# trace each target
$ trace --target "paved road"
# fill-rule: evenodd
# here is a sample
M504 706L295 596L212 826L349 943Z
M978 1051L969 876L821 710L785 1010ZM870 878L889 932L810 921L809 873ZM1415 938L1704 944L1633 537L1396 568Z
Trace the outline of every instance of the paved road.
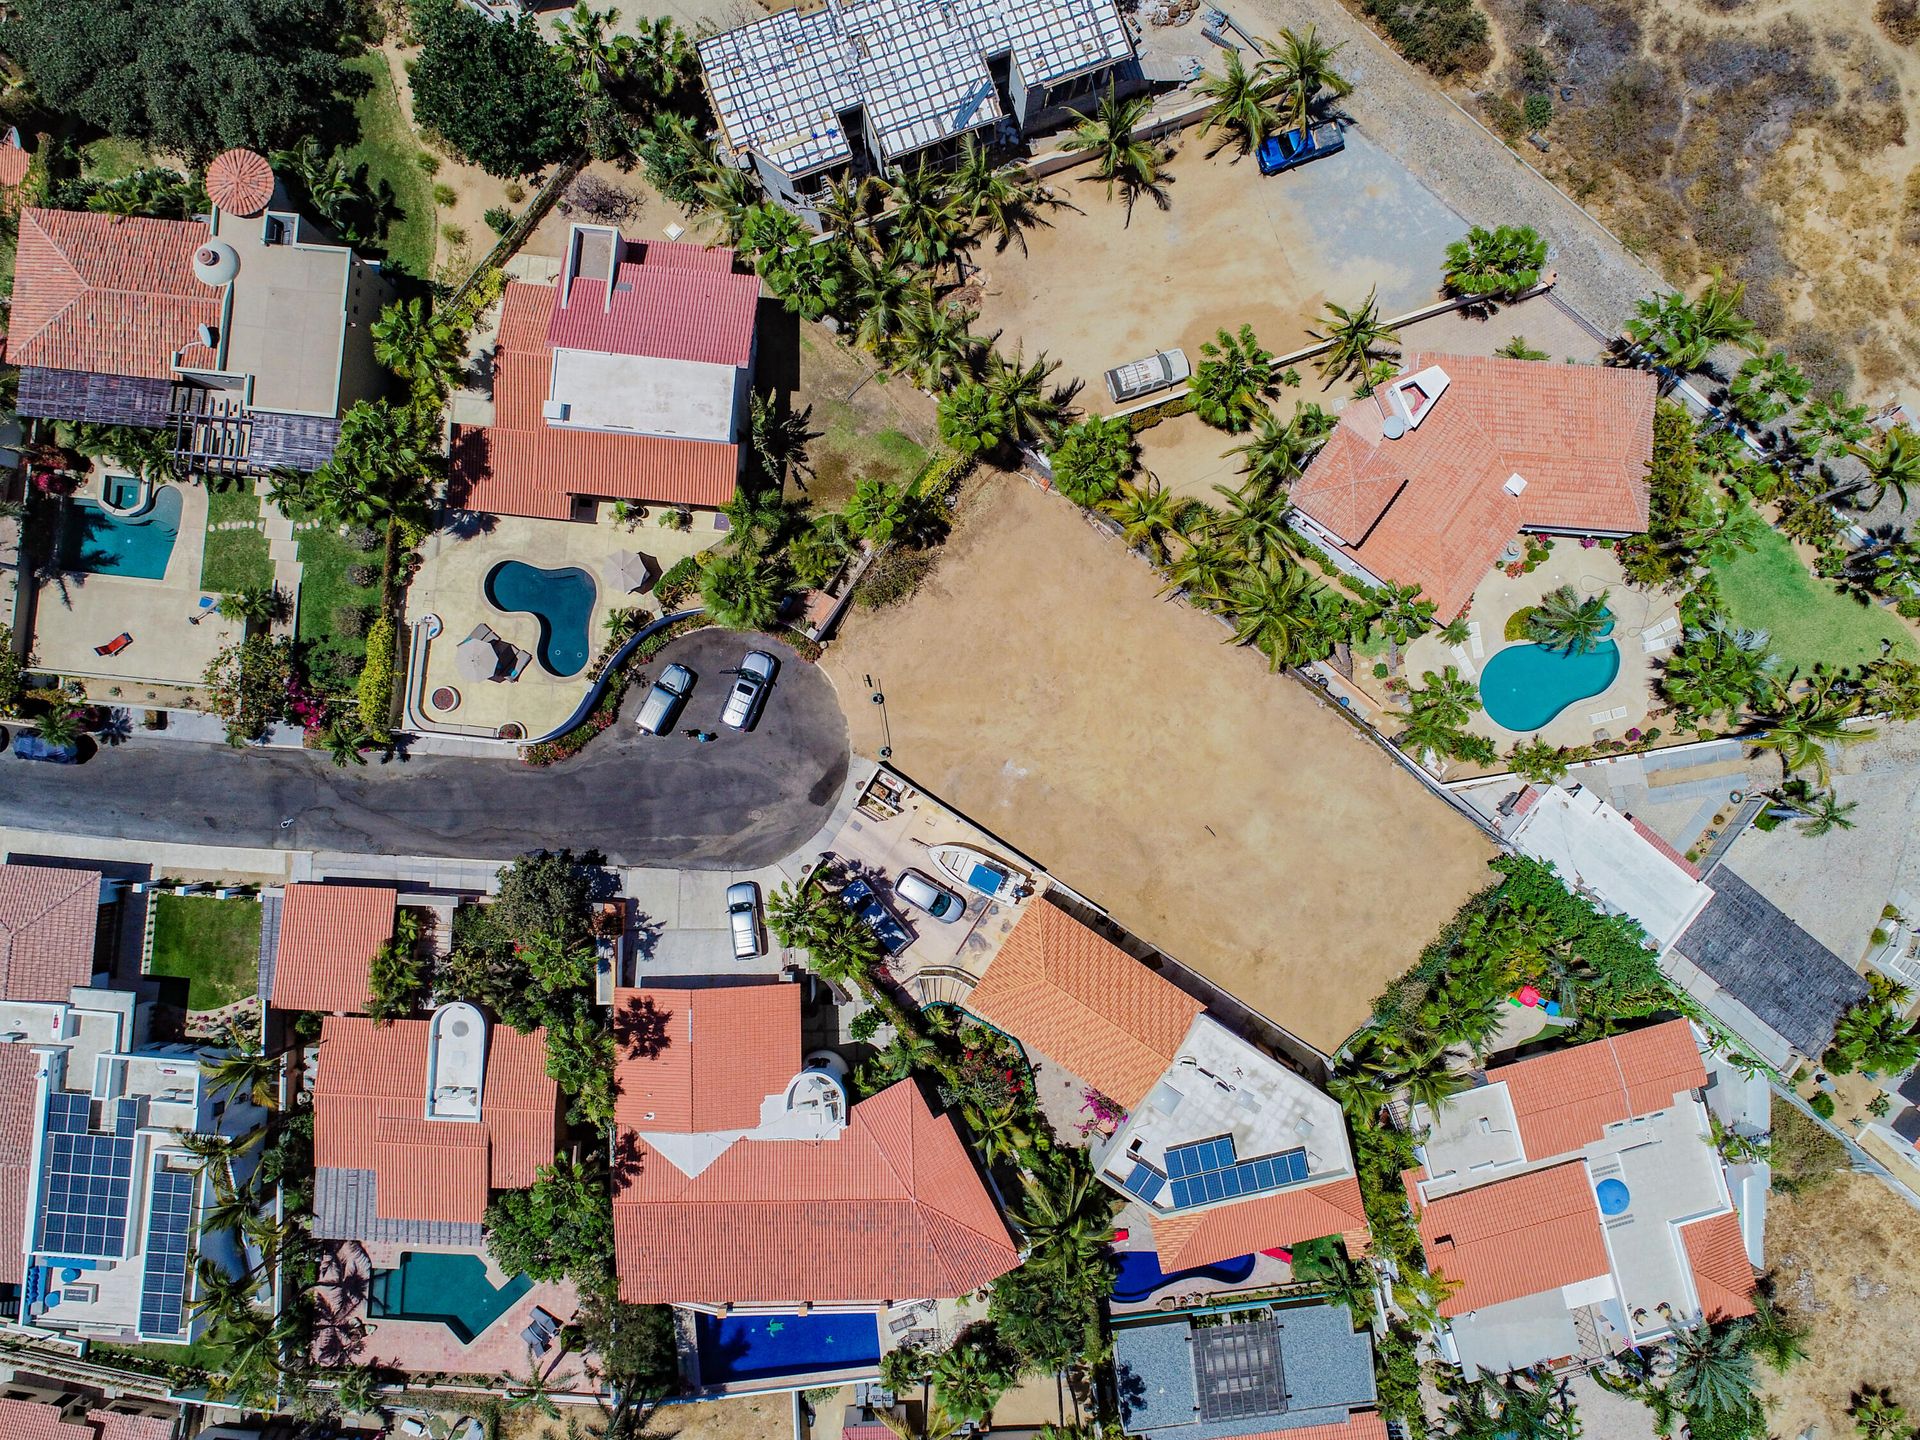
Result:
M509 760L422 755L404 763L339 768L323 753L230 749L139 736L74 768L5 760L0 769L0 824L159 841L481 859L508 858L535 847L599 849L615 864L746 870L771 863L798 848L825 822L848 775L850 752L847 722L827 676L775 641L705 629L672 643L648 669L649 678L674 659L691 666L698 678L691 700L668 738L643 737L631 720L645 689L632 686L619 723L572 760L538 771ZM779 654L783 663L756 730L744 735L718 725L729 675L751 642ZM678 733L683 726L718 731L719 740L702 745Z

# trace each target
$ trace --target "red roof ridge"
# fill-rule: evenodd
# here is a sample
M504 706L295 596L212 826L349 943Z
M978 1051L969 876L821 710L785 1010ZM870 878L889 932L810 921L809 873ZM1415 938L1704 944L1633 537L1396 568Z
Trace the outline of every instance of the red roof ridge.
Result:
M1661 835L1635 816L1628 816L1632 826L1650 846L1670 860L1692 879L1701 879L1701 873L1697 865L1689 860Z

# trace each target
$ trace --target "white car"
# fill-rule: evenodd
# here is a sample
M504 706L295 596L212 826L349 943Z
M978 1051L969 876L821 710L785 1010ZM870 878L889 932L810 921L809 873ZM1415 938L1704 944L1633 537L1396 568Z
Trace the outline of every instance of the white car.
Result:
M933 881L918 871L910 869L902 873L894 885L894 893L903 902L942 922L953 923L963 918L966 906L963 900L951 891Z
M643 732L659 736L670 728L674 717L692 689L695 679L694 673L685 664L669 664L652 686L637 716L636 723Z
M762 954L759 919L759 890L754 882L739 882L728 887L726 893L727 910L735 958L742 960L753 959Z
M778 667L778 660L766 651L749 651L742 661L722 712L722 722L732 728L743 730L751 728Z

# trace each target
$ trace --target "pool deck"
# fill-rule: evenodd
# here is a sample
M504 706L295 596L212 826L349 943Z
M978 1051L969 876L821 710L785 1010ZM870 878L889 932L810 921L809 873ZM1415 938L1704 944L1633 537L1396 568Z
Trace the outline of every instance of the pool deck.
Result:
M490 737L506 724L518 723L530 737L545 734L568 719L593 679L592 661L605 646L605 619L613 609L637 606L656 616L660 608L651 595L616 593L609 577L615 556L637 551L655 561L656 574L726 538L713 512L695 511L690 530L671 530L659 523L657 511L631 529L611 521L611 506L602 506L602 519L594 524L459 512L426 539L405 608L410 632L401 638L403 654L411 646L413 629L429 615L440 617L441 634L426 645L424 667L407 678L411 710L426 722L422 729ZM484 580L498 563L514 559L542 569L581 568L593 576L597 589L588 634L589 665L577 675L560 679L546 672L537 658L540 622L532 613L498 610L484 595ZM473 683L462 678L456 664L456 646L481 623L533 656L515 681ZM430 708L425 699L440 687L451 687L461 696L458 708L446 713Z
M579 1312L578 1294L571 1282L537 1283L470 1344L462 1344L453 1331L440 1322L372 1318L368 1315L365 1278L371 1271L396 1267L402 1253L437 1250L430 1246L323 1241L320 1296L322 1321L316 1328L314 1357L321 1365L369 1364L416 1374L484 1375L509 1379L527 1376L532 1361L521 1335L530 1322L533 1309L540 1306L564 1323ZM591 1391L582 1354L558 1351L557 1347L548 1351L542 1366L556 1391ZM488 1280L498 1288L509 1279L485 1252L447 1250L442 1253L477 1253L486 1263Z
M34 611L34 651L40 668L91 681L89 695L135 703L144 698L143 684L198 686L217 653L241 638L244 626L199 608L202 555L208 512L208 494L199 484L176 485L182 500L179 530L163 579L151 580L86 572L65 572L39 584ZM115 656L99 656L94 650L124 632L132 634L134 641ZM82 484L75 498L98 500L102 472L96 469Z

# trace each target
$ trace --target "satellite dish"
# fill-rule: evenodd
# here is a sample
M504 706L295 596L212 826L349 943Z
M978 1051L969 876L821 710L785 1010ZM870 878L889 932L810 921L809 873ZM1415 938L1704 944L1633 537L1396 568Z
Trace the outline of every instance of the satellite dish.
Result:
M1407 430L1407 423L1398 413L1388 413L1382 419L1382 434L1385 439L1394 440L1403 437Z
M209 286L218 287L232 282L237 276L240 266L240 258L233 246L222 240L210 239L196 249L192 264L193 273L200 282Z

